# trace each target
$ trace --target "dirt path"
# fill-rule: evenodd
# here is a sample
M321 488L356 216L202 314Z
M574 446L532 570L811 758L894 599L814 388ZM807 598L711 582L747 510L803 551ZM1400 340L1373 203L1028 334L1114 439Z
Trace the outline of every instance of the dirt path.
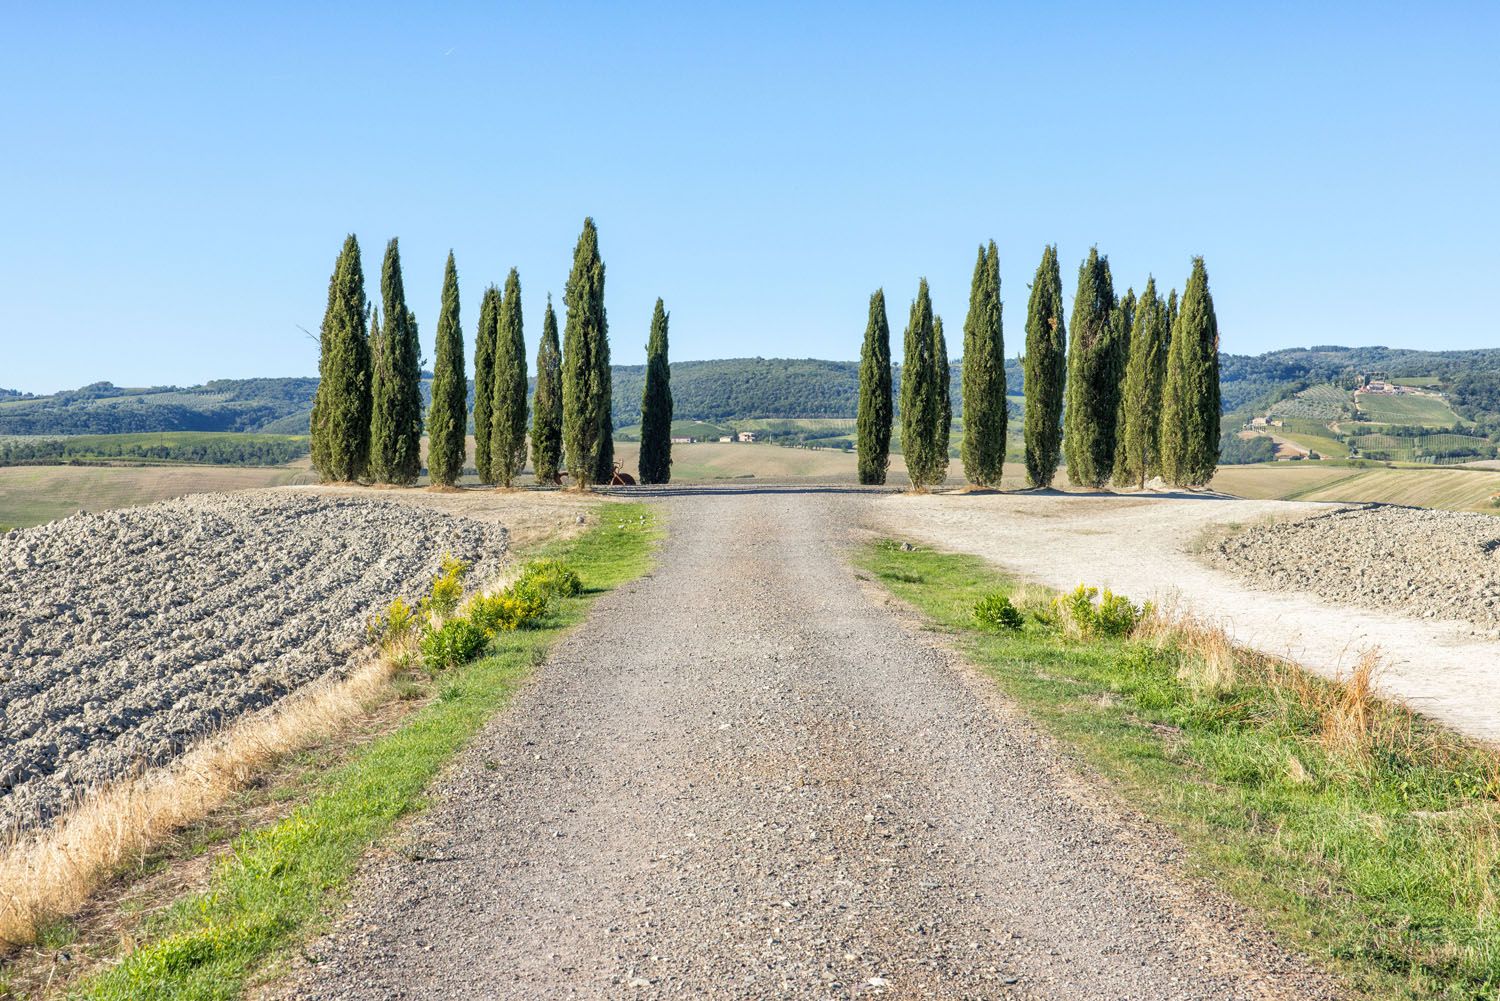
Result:
M843 561L846 531L872 503L868 496L833 493L714 491L669 499L670 537L654 575L600 599L588 626L563 644L512 708L484 731L437 790L434 806L361 874L353 907L279 991L295 998L725 997L1312 998L1333 996L1320 978L1269 945L1239 910L1175 875L1172 841L1123 819L1079 788L1045 741L995 703L989 688L930 648Z
M1475 636L1466 624L1409 618L1397 606L1389 614L1330 603L1301 591L1254 590L1228 573L1207 567L1191 550L1204 531L1213 527L1306 516L1335 509L1338 505L1200 497L1123 497L1017 493L982 495L891 495L875 505L874 521L886 530L949 549L979 554L1050 587L1071 588L1083 582L1112 588L1139 600L1174 596L1195 613L1226 625L1239 643L1292 659L1330 678L1350 668L1361 650L1374 646L1385 664L1378 681L1383 691L1472 735L1500 741L1500 641Z

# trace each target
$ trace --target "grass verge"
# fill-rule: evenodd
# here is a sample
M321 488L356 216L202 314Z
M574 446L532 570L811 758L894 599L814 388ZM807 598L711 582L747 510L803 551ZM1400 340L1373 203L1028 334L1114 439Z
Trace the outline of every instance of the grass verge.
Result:
M656 530L653 512L643 504L621 504L599 509L600 524L574 539L548 546L532 555L564 559L583 579L585 591L580 597L561 600L539 627L498 634L482 657L438 675L436 696L394 731L373 741L338 767L312 780L307 801L277 823L242 835L212 873L205 890L185 897L141 925L137 944L115 967L76 985L69 996L92 999L226 999L238 997L252 975L281 950L299 942L323 925L329 904L339 897L362 854L401 818L424 807L426 789L435 775L497 711L503 709L516 689L564 631L582 621L592 597L640 575L649 567Z
M1222 631L1172 615L1149 614L1126 636L1080 635L1046 592L1008 580L979 558L901 547L886 540L863 552L862 566L942 631L1030 714L1145 812L1179 833L1197 870L1255 909L1288 944L1340 973L1355 989L1378 998L1471 999L1496 997L1500 984L1500 761L1491 750L1372 695L1369 657L1342 683L1324 682L1292 666L1234 648ZM973 615L978 601L998 592L1023 612L1020 629L983 629Z

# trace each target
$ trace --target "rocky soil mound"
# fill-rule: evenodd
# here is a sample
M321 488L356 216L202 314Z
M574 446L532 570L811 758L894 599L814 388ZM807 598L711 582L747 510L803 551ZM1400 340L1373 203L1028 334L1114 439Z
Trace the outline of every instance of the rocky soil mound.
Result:
M344 665L364 638L364 618L399 594L412 599L425 589L444 552L477 562L476 574L492 572L508 546L505 528L393 501L280 492L199 495L128 510L79 515L36 528L0 535L0 840L9 832L45 823L85 787L166 761L206 733Z
M1485 632L1500 633L1500 519L1489 515L1393 507L1346 509L1299 521L1257 528L1212 546L1207 555L1212 562L1235 572L1256 587L1272 590L1304 590L1334 602L1362 605L1409 617L1466 620Z

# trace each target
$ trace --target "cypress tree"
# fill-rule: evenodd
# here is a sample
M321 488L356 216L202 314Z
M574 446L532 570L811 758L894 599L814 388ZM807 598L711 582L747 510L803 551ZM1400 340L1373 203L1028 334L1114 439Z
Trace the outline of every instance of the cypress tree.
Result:
M933 339L934 379L938 397L938 418L935 430L934 450L936 457L934 484L943 482L946 478L949 458L950 437L953 418L951 395L951 369L944 334L943 320L934 314L933 327Z
M1064 448L1069 476L1074 485L1098 488L1104 485L1112 474L1119 389L1116 342L1111 336L1112 318L1116 304L1107 260L1094 247L1080 267L1069 348L1066 396Z
M1052 482L1061 456L1062 420L1066 371L1066 332L1059 266L1055 246L1047 246L1037 269L1029 297L1024 365L1025 420L1024 443L1028 482L1032 487L1047 488Z
M861 353L860 382L857 416L858 475L860 484L875 485L884 484L887 476L893 411L890 335L883 289L878 289L870 298L868 321Z
M314 467L324 481L353 481L364 475L368 464L371 414L371 369L370 348L365 326L367 306L359 247L355 236L350 233L337 260L330 284L328 305L320 333L319 385L315 395L311 429Z
M1123 424L1124 384L1129 357L1130 336L1133 328L1136 306L1136 297L1132 287L1127 289L1125 296L1118 300L1110 315L1109 336L1106 351L1110 367L1114 373L1110 380L1114 389L1116 403L1111 473L1117 481L1120 475L1121 449L1120 443Z
M409 485L416 482L421 469L420 444L422 425L420 386L420 348L415 320L406 304L397 239L388 242L382 269L383 324L373 368L370 468L372 478L378 482Z
M611 411L607 319L604 304L605 267L599 255L597 230L591 217L586 219L575 249L573 266L565 288L564 299L567 312L564 336L562 370L563 444L566 465L576 488L583 489L599 481L599 471L605 458L612 467Z
M492 284L483 293L476 333L473 421L475 433L475 461L480 482L492 485L496 483L491 456L492 399L495 391L495 360L499 336L502 297L499 288Z
M966 478L974 486L991 487L999 485L1005 456L1007 417L1003 334L1000 299L998 250L992 240L987 250L981 246L972 279L969 309L964 326L964 345L962 361L963 437L961 452Z
M911 305L908 324L904 336L904 353L901 377L901 402L902 446L909 477L915 489L922 490L941 481L946 470L947 454L939 430L945 415L945 394L938 382L941 371L935 352L938 345L938 329L934 320L927 281L920 280L918 295Z
M528 450L526 435L527 413L527 363L523 329L521 289L517 269L511 267L500 304L498 330L494 361L492 400L493 408L489 462L492 474L500 485L510 487L524 467Z
M437 326L432 397L428 418L429 444L428 466L430 483L435 486L453 486L462 474L466 452L467 402L463 339L460 324L459 290L454 258L451 250L446 263L439 318Z
M1208 484L1216 470L1220 432L1220 400L1217 322L1203 258L1194 257L1191 275L1184 290L1168 353L1167 372L1162 411L1161 450L1163 476L1175 486L1199 486Z
M1131 485L1141 489L1159 466L1159 443L1163 387L1167 357L1167 304L1158 296L1153 278L1149 278L1135 311L1130 343L1130 351L1122 390L1115 481L1119 485Z
M640 482L644 484L666 484L671 480L671 431L673 416L673 401L670 384L670 371L668 357L668 328L669 314L665 312L663 299L657 298L648 340L645 382L642 399L641 442L639 461Z
M597 381L601 398L599 428L597 433L598 453L594 482L606 484L611 483L615 470L612 413L612 372L610 347L607 337L602 341L598 361Z
M561 466L563 421L561 375L562 361L556 317L549 295L543 322L542 335L537 358L537 372L532 411L531 449L536 479L540 483L554 483Z

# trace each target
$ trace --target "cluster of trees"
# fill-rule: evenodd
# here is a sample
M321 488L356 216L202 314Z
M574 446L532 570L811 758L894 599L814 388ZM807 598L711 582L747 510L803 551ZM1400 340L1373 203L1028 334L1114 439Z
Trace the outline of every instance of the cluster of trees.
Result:
M311 417L312 465L325 480L413 484L421 473L420 446L424 425L428 436L427 468L432 485L453 486L464 471L469 410L458 276L453 253L448 254L436 329L430 405L423 417L418 327L405 297L397 239L388 242L382 272L380 308L366 301L358 241L350 234L334 265L320 338L319 380ZM482 483L510 487L531 458L539 482L558 482L564 469L578 487L609 481L615 471L611 406L611 368L604 294L605 271L592 218L585 220L564 292L566 326L561 341L550 296L544 316L533 395L529 404L520 276L512 267L502 288L490 285L481 298L474 356L475 466ZM642 410L647 422L642 445L643 482L666 482L670 475L671 396L667 358L667 313L659 299L653 319Z
M232 433L193 433L184 434L110 435L0 440L0 465L47 464L118 460L129 460L234 465L281 465L307 455L308 444L305 438Z
M1108 260L1093 248L1079 270L1071 336L1064 318L1062 288L1055 246L1045 248L1031 288L1026 324L1024 442L1028 482L1035 487L1049 487L1062 461L1075 485L1099 488L1109 483L1140 486L1157 475L1178 486L1205 485L1214 473L1220 450L1220 401L1217 323L1202 257L1195 258L1180 305L1175 289L1163 300L1150 277L1139 299L1132 288L1117 298ZM978 250L964 330L962 459L967 479L976 486L998 485L1003 466L1008 418L998 255L993 241ZM947 356L941 318L933 315L926 279L921 280L905 332L900 397L902 444L911 480L918 489L940 483L946 475L952 407ZM860 482L876 485L885 482L893 417L889 333L883 289L872 297L861 359L857 434Z

